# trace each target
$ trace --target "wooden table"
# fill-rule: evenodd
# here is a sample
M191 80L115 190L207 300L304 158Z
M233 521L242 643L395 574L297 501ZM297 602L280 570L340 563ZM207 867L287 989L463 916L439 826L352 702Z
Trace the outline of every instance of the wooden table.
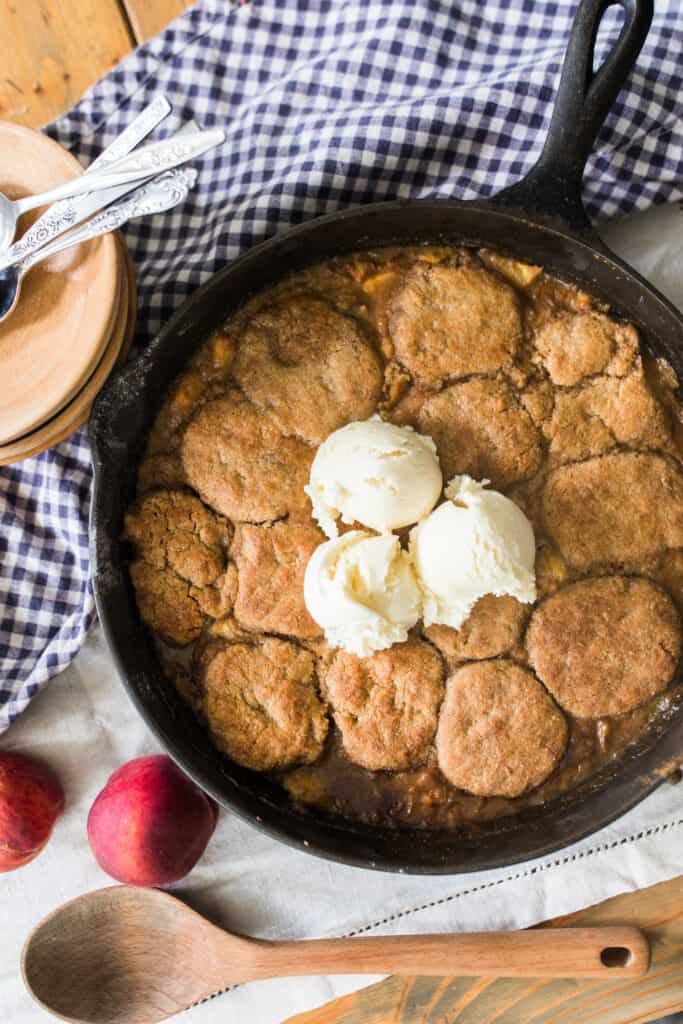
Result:
M191 4L191 0L0 0L0 118L34 126L42 125L75 104L85 90L113 66L134 47L156 33Z
M621 896L562 920L549 923L549 927L561 926L569 920L585 923L635 923L647 929L653 945L653 970L642 980L610 985L592 982L537 982L490 979L447 978L443 979L393 978L292 1020L291 1024L491 1024L614 1024L643 1024L683 1008L683 877L634 894ZM73 105L85 90L134 47L157 32L190 5L191 0L0 0L0 39L2 43L2 68L0 82L0 118L32 126L42 125Z

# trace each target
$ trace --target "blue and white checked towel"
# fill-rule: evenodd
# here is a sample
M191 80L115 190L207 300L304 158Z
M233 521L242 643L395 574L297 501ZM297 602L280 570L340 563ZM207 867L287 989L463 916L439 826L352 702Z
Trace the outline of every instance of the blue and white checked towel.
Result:
M258 0L243 6L219 0L203 0L105 77L48 132L88 164L156 93L164 91L174 104L174 115L162 126L165 134L192 117L205 127L225 126L228 140L201 160L199 186L182 208L154 219L134 222L126 236L137 268L139 291L137 344L143 346L178 305L212 273L249 246L305 218L366 201L406 196L467 198L488 195L520 178L538 156L549 119L554 91L576 3L572 0L304 0ZM95 614L88 579L87 523L91 462L85 430L50 451L0 472L0 730L6 728L43 684L72 661ZM659 0L649 40L600 137L587 171L586 200L592 217L609 217L683 195L683 10L679 0ZM610 12L601 36L602 46L618 34L617 10Z

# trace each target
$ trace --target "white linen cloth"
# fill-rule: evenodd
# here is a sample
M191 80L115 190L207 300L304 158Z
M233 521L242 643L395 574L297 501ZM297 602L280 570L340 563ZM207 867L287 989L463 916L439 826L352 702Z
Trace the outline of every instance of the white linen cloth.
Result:
M504 870L460 876L425 878L375 873L323 861L281 845L225 811L204 857L193 873L174 890L194 907L229 928L259 937L281 938L520 928L680 874L683 787L665 783L652 796L610 827L550 857ZM83 892L112 883L96 864L86 841L86 817L93 799L112 771L126 760L158 749L121 687L101 633L96 628L71 666L40 694L0 742L0 750L20 750L44 756L58 772L66 788L67 806L48 845L35 861L15 872L0 876L0 1023L35 1024L52 1019L25 994L19 971L19 951L30 929L49 911ZM193 1008L185 1018L189 1024L213 1024L227 1020L239 1024L274 1024L377 979L356 976L278 980L243 986ZM610 244L683 308L683 214L677 206L657 208L606 228L603 232Z

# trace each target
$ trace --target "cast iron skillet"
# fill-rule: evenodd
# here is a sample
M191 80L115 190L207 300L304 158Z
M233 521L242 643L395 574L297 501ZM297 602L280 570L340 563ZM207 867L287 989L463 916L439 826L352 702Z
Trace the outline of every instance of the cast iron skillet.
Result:
M188 774L225 806L280 840L330 859L377 869L422 873L455 873L499 867L550 853L602 827L637 803L671 771L682 750L683 710L677 702L637 747L579 789L548 804L490 824L449 832L431 832L364 826L293 808L282 790L265 777L234 765L215 750L198 722L164 679L149 636L138 615L121 540L124 511L133 497L137 467L147 433L172 381L201 344L249 294L269 286L285 274L337 255L388 244L425 242L481 244L537 264L608 302L618 314L637 324L649 348L666 358L683 380L683 319L663 297L605 248L593 232L581 205L581 176L595 136L645 40L652 16L652 0L618 0L626 16L619 40L599 72L592 73L593 51L599 23L611 0L583 0L575 20L547 142L540 159L527 178L489 202L435 201L396 201L351 209L306 223L260 245L216 274L185 303L146 351L114 377L96 402L90 424L95 480L91 517L91 551L97 609L127 692L155 736Z

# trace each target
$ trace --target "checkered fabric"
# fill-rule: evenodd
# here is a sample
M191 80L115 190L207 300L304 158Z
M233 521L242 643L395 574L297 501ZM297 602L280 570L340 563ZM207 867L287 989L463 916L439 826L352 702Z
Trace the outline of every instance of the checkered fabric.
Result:
M158 132L165 135L188 118L227 129L226 144L201 159L199 185L179 210L132 224L125 234L137 269L139 292L137 344L142 347L181 302L216 270L255 243L302 220L357 203L399 197L470 197L490 195L521 177L538 157L549 119L555 87L576 3L561 0L257 0L248 5L203 0L115 68L48 132L88 164L158 92L167 93L175 111ZM49 452L0 472L0 729L7 727L44 683L74 658L95 615L88 580L87 525L91 460L84 430ZM658 0L654 24L639 63L602 131L588 168L584 199L592 217L609 217L680 196L683 179L683 94L679 62L683 47L683 12L679 0ZM614 8L602 27L597 58L619 32L619 15Z

